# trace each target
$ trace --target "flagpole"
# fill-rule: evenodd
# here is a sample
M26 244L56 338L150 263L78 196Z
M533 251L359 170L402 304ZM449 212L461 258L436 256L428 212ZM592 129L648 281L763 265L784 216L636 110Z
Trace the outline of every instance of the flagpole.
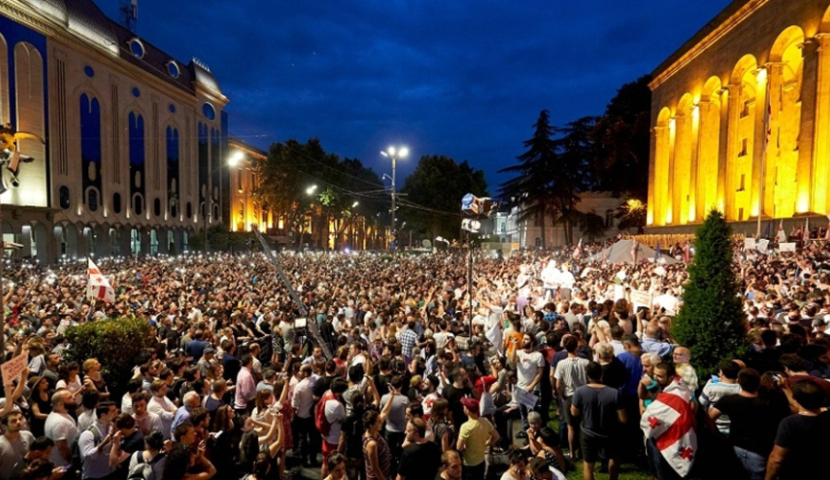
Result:
M765 114L766 123L764 132L765 136L761 160L760 171L760 190L759 207L756 231L756 237L760 237L761 233L761 225L764 208L765 182L766 159L771 133L771 119L772 115L771 98L771 81L769 73L769 66L760 67L766 71L766 100L767 108Z

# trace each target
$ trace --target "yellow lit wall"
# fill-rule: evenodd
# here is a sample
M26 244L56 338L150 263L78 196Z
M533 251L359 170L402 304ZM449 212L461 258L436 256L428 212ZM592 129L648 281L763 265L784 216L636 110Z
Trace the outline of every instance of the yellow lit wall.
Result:
M711 23L668 59L654 72L651 84L653 125L648 214L649 226L674 226L701 223L709 208L720 208L730 221L749 220L761 215L765 218L785 218L801 214L826 214L830 208L830 27L830 0L748 0L733 2Z

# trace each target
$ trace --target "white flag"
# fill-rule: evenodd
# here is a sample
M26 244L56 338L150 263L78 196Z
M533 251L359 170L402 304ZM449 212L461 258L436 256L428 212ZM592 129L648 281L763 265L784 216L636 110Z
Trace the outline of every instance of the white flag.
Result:
M777 231L776 239L779 243L786 242L787 240L787 236L783 228L783 220L781 220L779 224L778 233Z
M91 259L88 259L88 273L89 275L87 291L87 298L92 298L98 300L103 300L112 304L115 300L115 294L114 290Z

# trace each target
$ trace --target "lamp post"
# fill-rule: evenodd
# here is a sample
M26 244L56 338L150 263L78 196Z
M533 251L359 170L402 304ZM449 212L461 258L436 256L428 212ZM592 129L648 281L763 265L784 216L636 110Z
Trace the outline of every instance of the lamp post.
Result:
M407 147L402 147L398 148L391 146L385 151L380 152L384 157L391 158L392 164L391 189L391 196L392 238L394 242L394 246L393 251L397 251L396 220L396 163L398 158L402 159L407 157L409 152Z
M205 257L207 257L208 251L208 224L210 223L207 219L212 217L214 203L212 194L212 190L208 192L207 208L204 219L204 244L203 249ZM213 175L224 166L233 167L237 166L244 158L244 153L238 149L228 160L225 165L219 165L212 169L208 175L208 179L211 179Z

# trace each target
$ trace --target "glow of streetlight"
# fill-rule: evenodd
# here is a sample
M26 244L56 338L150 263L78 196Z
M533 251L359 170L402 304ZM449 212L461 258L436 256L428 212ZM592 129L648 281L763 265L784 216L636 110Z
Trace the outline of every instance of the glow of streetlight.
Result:
M312 195L315 191L317 189L317 185L312 185L306 189L306 192L308 195Z
M236 150L233 155L229 158L228 163L229 166L234 167L238 165L243 159L244 158L244 154L242 151Z
M355 201L352 206L354 208L358 206L359 204L359 202L357 201Z
M398 157L401 158L405 158L407 157L409 152L407 147L402 147L398 152Z

